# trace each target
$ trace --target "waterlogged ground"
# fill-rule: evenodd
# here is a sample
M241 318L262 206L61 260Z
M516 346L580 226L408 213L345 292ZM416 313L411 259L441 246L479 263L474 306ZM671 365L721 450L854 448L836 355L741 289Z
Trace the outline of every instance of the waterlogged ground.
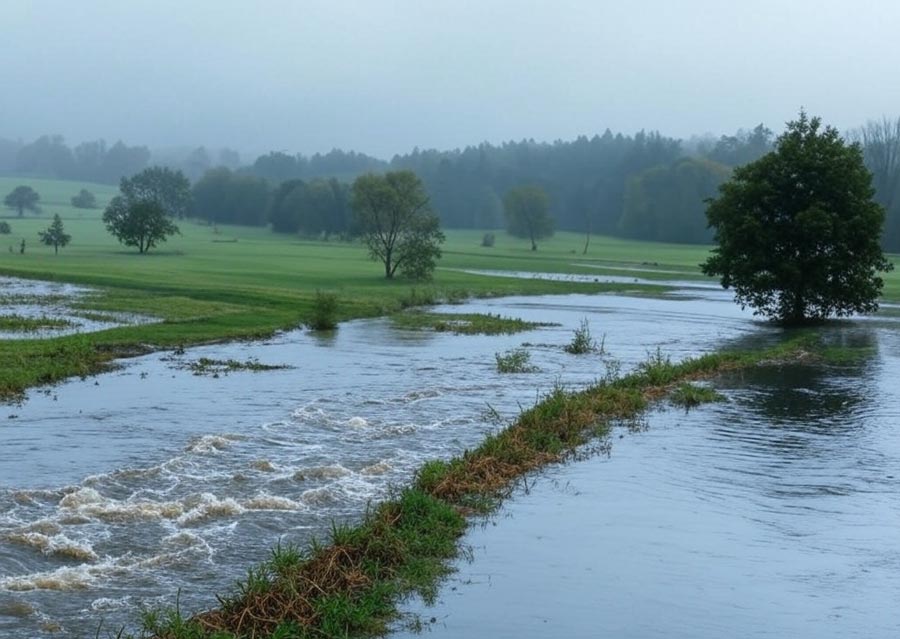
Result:
M512 298L448 307L452 312L490 312L562 325L510 336L460 336L399 330L387 319L348 322L331 337L291 331L268 341L195 348L181 355L159 353L126 361L119 371L32 392L21 406L3 406L0 423L0 637L33 636L52 629L64 637L92 636L102 618L110 629L135 620L141 607L172 603L179 587L181 608L195 610L215 604L214 593L224 591L277 542L302 542L327 530L332 520L356 519L393 484L405 482L424 460L455 455L499 426L489 415L495 410L508 420L557 383L580 388L607 373L605 359L597 355L573 356L561 350L584 317L609 352L629 366L659 347L675 359L711 349L731 340L771 334L716 293L701 301L597 296ZM183 365L200 357L291 366L285 369L197 376ZM502 376L495 371L494 353L519 346L528 341L537 373Z
M587 637L693 638L766 637L893 639L900 634L900 321L852 321L825 331L834 343L868 344L872 355L850 366L797 366L752 370L717 385L729 401L702 407L689 413L673 408L651 412L640 433L621 429L613 435L611 455L552 469L506 504L501 512L466 537L475 557L442 587L437 606L411 605L410 610L434 621L424 636L488 638Z
M0 340L21 339L38 339L71 334L97 331L127 324L152 323L153 318L124 313L90 313L72 306L95 292L91 289L71 284L20 279L0 276ZM5 328L4 320L16 320L23 325L14 330ZM56 324L52 326L25 326L26 323L47 323L47 319Z

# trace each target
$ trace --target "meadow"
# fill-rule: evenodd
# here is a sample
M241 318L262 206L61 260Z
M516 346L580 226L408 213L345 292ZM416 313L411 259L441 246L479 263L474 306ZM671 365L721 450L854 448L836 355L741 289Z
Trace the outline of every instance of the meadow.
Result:
M117 192L112 186L23 178L0 178L0 193L7 193L19 184L27 184L40 193L42 212L19 218L7 208L1 218L9 222L12 234L0 236L0 274L90 285L100 290L81 303L85 310L95 312L114 311L153 315L162 322L115 328L96 333L36 341L19 340L0 342L0 396L16 396L29 386L97 371L116 357L150 350L219 340L256 337L300 325L310 314L316 291L328 291L338 297L337 313L340 320L389 314L403 308L481 296L627 291L648 294L666 290L641 284L505 278L466 273L467 269L624 276L654 280L703 278L697 266L708 255L709 246L650 243L594 236L587 255L583 255L584 236L564 231L539 243L539 251L531 251L528 241L496 231L494 247L481 246L483 231L450 229L433 282L385 281L379 264L371 261L361 243L308 239L276 234L265 228L208 225L191 220L178 221L181 232L144 256L118 243L101 224L102 209ZM58 254L38 243L37 235L58 212L73 241ZM83 187L98 197L98 209L74 209L68 200ZM900 275L895 271L886 277L885 299L900 300ZM18 252L22 238L27 242L24 254Z

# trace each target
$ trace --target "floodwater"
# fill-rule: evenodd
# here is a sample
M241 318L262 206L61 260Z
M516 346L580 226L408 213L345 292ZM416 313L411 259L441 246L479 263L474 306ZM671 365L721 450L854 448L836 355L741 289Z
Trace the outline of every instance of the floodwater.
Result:
M16 316L31 319L40 319L47 318L65 320L66 324L58 326L26 331L8 331L0 330L0 340L35 339L47 338L78 333L92 332L129 324L141 324L157 321L152 318L128 313L87 313L72 306L87 296L97 293L93 289L65 283L28 280L0 276L0 316Z
M583 318L626 370L658 348L676 360L735 342L758 343L776 339L779 331L754 321L719 291L693 291L683 298L656 299L602 295L498 299L439 309L454 312L488 312L561 324L512 336L459 336L398 330L386 319L350 321L329 337L289 331L266 341L217 345L124 360L121 370L32 392L22 405L1 407L0 433L0 638L34 636L53 630L60 637L94 636L101 618L109 629L134 622L141 607L172 604L179 588L181 609L191 611L209 606L279 541L302 543L327 531L333 520L355 520L393 485L408 481L424 460L454 456L500 426L489 417L495 410L508 420L556 384L579 389L605 374L608 360L597 355L571 356L561 350ZM548 541L510 553L504 572L523 566L550 582L567 560L584 567L568 581L570 589L587 589L616 608L615 593L652 594L644 611L631 610L641 620L668 616L660 601L678 609L680 596L703 583L695 573L668 572L670 580L650 585L654 556L636 546L642 539L665 558L666 525L640 525L677 510L678 500L693 494L688 478L677 479L679 469L711 471L705 483L697 483L699 503L718 502L722 518L739 511L751 521L772 519L773 549L761 545L741 566L742 547L732 548L736 564L707 567L717 599L751 611L733 618L738 631L756 604L729 598L720 583L730 577L764 592L766 586L749 567L785 562L792 550L776 538L783 526L764 499L729 503L740 495L713 496L716 479L727 482L720 490L736 490L729 471L732 460L706 428L698 427L693 444L682 443L682 426L665 426L661 412L646 432L616 440L611 456L555 469L550 473L593 472L576 491L552 489L534 503L560 506L552 516L561 531L600 528L609 533L602 542L568 546ZM896 527L869 524L896 509L897 480L884 478L886 507L879 509L860 499L846 524L866 537L873 558L889 551ZM728 428L744 424L749 438L769 418L753 409L762 390L735 383L736 401L692 413L685 424L712 411L732 410ZM195 376L182 364L204 357L291 366L287 369ZM517 634L546 637L534 616L500 601L465 632L481 637L491 618L518 619ZM538 373L502 376L495 371L494 354L528 342ZM897 442L862 426L881 455L866 459L875 475L896 462ZM592 563L597 553L623 567L631 551L644 558L646 571L624 570L617 584ZM645 493L648 511L635 511L631 525L618 529L603 515L617 502L637 507ZM861 322L875 337L878 362L898 349L881 343L891 332L878 322ZM441 613L451 637L475 603ZM818 467L823 477L835 472L837 484L851 483L836 456ZM674 432L687 451L653 448L658 433ZM839 551L825 540L808 551L826 563ZM810 434L828 435L829 428L797 410L795 423L811 420ZM883 583L872 607L899 593L896 582ZM850 407L860 411L881 400L877 389ZM597 619L580 617L580 636L592 636ZM611 504L591 499L589 490L609 488ZM570 592L558 583L552 600L561 609ZM680 517L686 525L705 526L702 513ZM878 379L891 370L874 364L863 369ZM792 515L800 526L805 512L801 494ZM493 529L513 532L521 523L515 517ZM750 478L756 465L749 456L741 467ZM809 591L827 591L828 582L817 586L811 573ZM621 483L605 471L624 467ZM651 473L643 489L631 477ZM777 465L761 474L775 484ZM801 410L821 405L805 396ZM477 593L477 583L453 591ZM546 562L530 561L535 547ZM725 523L709 516L713 532ZM817 517L836 532L828 514ZM476 552L475 570L488 558ZM526 539L535 528L522 521ZM709 550L715 554L717 541L710 535Z
M788 366L757 369L723 380L716 386L729 400L686 412L664 407L649 414L640 432L615 431L610 455L550 469L465 538L475 560L458 564L458 572L443 585L436 605L413 604L407 609L432 622L423 636L490 638L568 637L711 638L727 637L892 639L900 636L900 379L900 323L853 321L825 331L835 343L863 343L875 348L872 356L859 364L844 366Z

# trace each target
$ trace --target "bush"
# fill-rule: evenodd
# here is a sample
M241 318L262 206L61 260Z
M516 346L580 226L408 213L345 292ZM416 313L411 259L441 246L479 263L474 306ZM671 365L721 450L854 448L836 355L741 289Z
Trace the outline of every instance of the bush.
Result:
M482 239L481 246L486 247L493 247L495 243L495 237L494 233L489 232L484 234Z
M97 203L96 198L93 193L85 189L81 189L79 193L71 198L71 203L73 207L85 209L92 209L97 207Z
M604 353L604 349L605 335L601 340L600 345L593 339L587 318L583 318L580 324L579 328L575 329L572 341L564 347L565 351L572 354L584 354L594 352Z
M525 373L538 371L538 369L530 363L530 354L527 350L519 348L511 350L504 353L495 353L497 371L500 373Z
M0 234L10 234L11 232L11 228L8 222L4 221L0 221Z
M316 290L316 295L313 301L313 307L311 316L306 322L306 326L311 330L317 331L334 330L337 326L337 296L332 293L328 293Z

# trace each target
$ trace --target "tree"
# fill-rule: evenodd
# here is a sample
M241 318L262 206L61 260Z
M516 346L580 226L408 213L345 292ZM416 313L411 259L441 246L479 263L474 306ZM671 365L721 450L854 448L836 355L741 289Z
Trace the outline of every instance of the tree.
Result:
M733 288L741 307L752 306L756 315L764 315L788 325L876 310L883 281L877 274L892 269L878 245L884 219L884 209L873 200L872 176L864 165L861 146L844 142L834 127L821 127L820 117L809 118L802 109L798 120L788 123L786 131L776 139L775 150L754 162L735 169L731 180L720 187L719 196L708 204L707 216L718 246L701 268L705 274L721 276L722 287Z
M419 178L412 171L394 171L383 175L367 174L356 179L352 187L352 206L363 241L369 249L371 259L383 262L386 279L392 279L398 269L405 275L414 279L426 279L430 277L441 254L440 245L445 238L439 227L438 217L430 210L429 199Z
M179 233L178 228L171 220L160 202L154 199L130 199L126 196L116 196L104 212L102 219L110 233L127 246L136 246L141 254L145 253L160 242L165 242L168 236Z
M537 250L536 240L552 236L553 232L553 220L548 213L549 205L549 198L546 192L540 187L532 185L527 185L514 188L507 192L504 198L504 204L509 234L518 237L529 238L531 242L531 250Z
M173 170L167 167L154 166L143 170L129 178L122 178L120 182L120 191L128 201L133 202L140 200L152 200L158 202L166 214L180 219L184 217L188 211L191 200L191 185L187 177L179 170Z
M71 203L73 207L85 209L91 209L96 208L97 203L96 198L93 193L85 189L81 189L79 193L71 198Z
M37 203L40 199L40 195L29 186L19 185L4 198L4 204L9 208L17 210L19 218L23 216L25 209L36 213L40 212L40 208Z
M62 220L58 214L55 214L51 225L45 230L38 233L41 242L46 245L54 247L55 254L58 254L58 249L67 245L71 241L71 236L65 233Z

